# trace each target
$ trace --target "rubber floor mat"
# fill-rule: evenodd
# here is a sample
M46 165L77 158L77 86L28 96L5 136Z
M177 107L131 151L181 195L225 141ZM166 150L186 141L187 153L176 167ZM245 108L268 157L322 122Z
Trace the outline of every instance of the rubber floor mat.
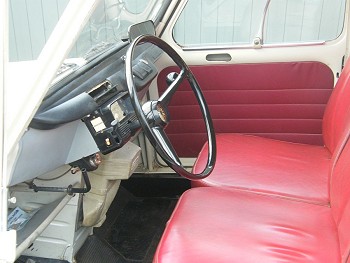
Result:
M177 198L120 198L128 201L119 209L113 210L113 203L107 216L107 220L103 226L94 230L94 235L90 236L76 255L76 259L77 263L93 263L97 262L102 263L129 263L134 262L147 263L151 263L158 244L167 222L177 202Z
M151 262L157 245L164 229L166 223L170 216L175 204L175 200L159 198L148 198L129 202L122 211L113 225L111 229L110 234L106 239L113 248L126 259L134 261L147 262L147 261Z
M128 261L121 256L116 253L109 245L109 244L99 239L96 235L92 235L87 239L82 247L78 252L76 256L76 262L79 263L128 263Z

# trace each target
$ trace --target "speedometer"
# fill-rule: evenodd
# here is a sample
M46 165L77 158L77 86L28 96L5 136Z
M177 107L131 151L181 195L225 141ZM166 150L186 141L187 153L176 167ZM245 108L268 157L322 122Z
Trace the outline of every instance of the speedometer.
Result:
M110 105L110 109L113 115L114 119L120 122L121 121L125 118L126 114L124 111L124 108L122 104L122 101L116 101Z

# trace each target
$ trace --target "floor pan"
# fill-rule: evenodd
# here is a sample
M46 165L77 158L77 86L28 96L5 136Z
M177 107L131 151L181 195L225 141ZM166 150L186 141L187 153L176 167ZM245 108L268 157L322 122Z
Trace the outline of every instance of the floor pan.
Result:
M78 253L76 259L78 263L87 263L98 262L103 263L118 262L152 262L153 256L163 231L166 223L169 218L176 203L176 199L154 198L138 198L128 202L117 217L114 223L109 226L107 231L95 231L94 235L90 236Z
M165 227L166 223L170 217L180 195L185 191L190 188L190 182L186 180L182 179L142 178L132 178L123 182L119 190L107 213L106 220L102 226L94 229L93 235L89 236L75 257L76 263L137 263L151 263L158 244ZM64 263L68 261L21 256L15 263L42 263L46 262L57 263Z
M121 187L107 214L107 219L103 225L99 228L94 228L94 235L90 236L76 255L76 259L77 263L88 263L92 262L109 263L127 263L132 262L151 263L156 249L166 224L169 219L178 199L178 195L174 195L166 196L158 194L145 197L137 197L125 189Z

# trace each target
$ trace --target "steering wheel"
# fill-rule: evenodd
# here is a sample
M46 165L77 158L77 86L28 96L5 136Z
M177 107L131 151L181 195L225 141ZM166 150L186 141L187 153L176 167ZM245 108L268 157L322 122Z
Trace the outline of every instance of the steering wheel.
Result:
M193 180L198 180L207 177L212 171L214 167L216 159L216 145L215 134L212 121L207 104L201 91L200 87L193 74L187 65L175 50L169 45L158 37L147 35L143 35L136 38L130 45L126 54L125 61L125 67L126 80L132 104L141 127L151 143L163 160L177 173L186 178ZM170 120L168 106L172 97L175 93L184 79L188 80L200 107L205 124L208 142L208 156L206 166L201 173L195 174L186 170L183 166L176 152L164 130ZM158 100L152 100L145 103L141 106L138 98L133 76L132 65L134 51L136 46L141 43L151 43L157 46L170 56L180 69L180 72L170 85Z

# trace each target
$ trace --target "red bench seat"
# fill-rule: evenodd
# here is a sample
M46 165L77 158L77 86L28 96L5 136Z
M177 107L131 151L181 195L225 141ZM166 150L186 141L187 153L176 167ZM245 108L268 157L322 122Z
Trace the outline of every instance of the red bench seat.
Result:
M350 122L350 63L348 62L339 80L327 106L323 121L323 135L325 147L289 143L245 135L221 135L217 136L218 150L216 167L209 177L201 181L193 182L193 186L216 186L214 187L199 187L188 190L180 199L167 225L154 258L154 263L219 262L259 263L276 262L315 262L319 263L350 262L350 144L349 140ZM198 172L205 162L206 148L204 147L194 167L194 172Z
M218 262L260 263L275 262L315 262L320 263L349 262L350 250L350 143L346 139L346 143L329 172L330 201L329 205L314 204L281 196L235 189L231 187L202 187L189 189L180 199L168 223L158 247L154 260L155 263Z
M231 187L244 190L279 195L302 200L308 202L325 204L329 203L329 170L335 163L349 133L350 123L350 62L348 61L336 85L327 105L323 120L323 137L325 146L319 146L286 142L265 138L246 135L232 134L217 134L217 160L216 165L211 175L203 180L191 182L193 187L207 186L226 187ZM207 147L205 144L193 168L194 173L201 172L206 162L207 154Z
M321 146L307 145L293 143L274 140L260 137L236 134L220 134L216 136L217 146L217 161L213 172L210 176L203 180L191 182L193 187L206 186L227 187L231 187L239 189L285 196L298 199L308 200L309 202L327 204L329 201L329 191L328 172L331 158L331 154L327 148ZM195 172L201 171L203 166L206 164L207 148L205 147L201 152L194 169Z
M329 207L311 204L269 196L237 191L225 188L206 187L191 189L182 196L166 228L154 259L155 263L176 263L197 262L206 263L221 262L240 263L291 262L295 263L300 262L340 262L340 251L336 225Z

